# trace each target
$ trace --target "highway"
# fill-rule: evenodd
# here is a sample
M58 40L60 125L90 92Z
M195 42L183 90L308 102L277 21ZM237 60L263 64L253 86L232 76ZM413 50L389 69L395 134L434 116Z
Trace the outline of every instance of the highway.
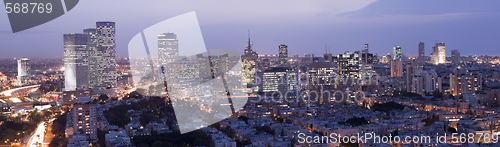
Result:
M45 130L45 124L47 124L48 123L44 121L39 124L36 130L33 134L29 139L26 145L26 147L33 147L46 146L48 145L44 144ZM55 119L52 119L48 122L51 122Z
M12 93L16 91L28 88L34 88L39 86L41 85L31 85L33 86L28 86L16 88L8 90L1 92L0 91L0 95L11 96L12 96Z
M35 88L41 86L39 85L31 85L33 86L28 86L16 88L8 90L1 92L0 91L0 96L3 96L1 95L8 97L12 97L10 98L9 99L9 100L15 103L22 102L19 98L16 97L12 94L15 93L17 91L18 91L30 88ZM6 101L2 100L0 100L0 103L6 103Z
M29 139L26 145L28 147L37 147L43 143L43 140L45 128L45 122L43 122L39 124L36 130L33 134Z

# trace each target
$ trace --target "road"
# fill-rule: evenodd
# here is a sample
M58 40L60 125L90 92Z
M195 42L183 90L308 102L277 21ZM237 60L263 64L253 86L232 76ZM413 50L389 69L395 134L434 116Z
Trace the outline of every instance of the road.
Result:
M45 144L43 144L45 135L45 124L48 123L44 121L39 124L36 130L33 134L29 139L26 145L26 147L31 147L48 146ZM55 119L52 119L48 122L51 122Z
M1 92L0 91L0 95L11 96L12 96L12 93L16 91L28 88L34 88L39 86L41 85L31 85L33 86L28 86L16 88L8 90Z
M28 86L16 88L8 90L1 92L0 91L0 96L2 95L6 97L10 97L12 98L7 98L11 101L15 103L22 102L19 98L15 97L15 95L13 95L14 92L30 88L35 88L41 86L39 85L31 85L33 86ZM5 101L0 99L0 103L8 103Z
M39 124L35 132L29 139L26 146L29 147L37 147L42 143L43 143L44 132L45 130L45 124L47 123L43 122Z

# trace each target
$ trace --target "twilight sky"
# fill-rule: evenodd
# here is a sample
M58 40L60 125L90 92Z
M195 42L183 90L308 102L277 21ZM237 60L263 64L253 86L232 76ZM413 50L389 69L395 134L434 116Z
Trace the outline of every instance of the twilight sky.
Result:
M364 49L364 43L370 43L370 52L381 55L391 52L394 45L401 45L403 54L410 55L417 55L418 42L425 42L426 55L429 56L436 41L446 43L447 57L451 55L451 50L456 49L460 51L462 56L470 55L500 55L498 43L500 39L500 1L494 0L473 1L457 0L416 0L412 1L390 0L321 0L315 1L293 0L256 0L250 1L216 0L207 1L201 0L182 1L166 0L150 0L146 1L132 0L82 0L75 8L66 14L54 20L36 27L18 33L12 34L5 10L0 13L0 58L17 58L21 57L38 58L63 58L63 33L81 33L83 28L95 27L95 21L116 21L117 33L117 56L127 57L128 43L132 37L144 29L158 22L192 11L196 11L206 46L210 49L232 49L242 53L246 45L247 39L247 30L250 29L254 50L261 54L278 54L278 44L287 44L289 48L289 56L307 53L322 55L325 51L325 44L329 45L333 54Z

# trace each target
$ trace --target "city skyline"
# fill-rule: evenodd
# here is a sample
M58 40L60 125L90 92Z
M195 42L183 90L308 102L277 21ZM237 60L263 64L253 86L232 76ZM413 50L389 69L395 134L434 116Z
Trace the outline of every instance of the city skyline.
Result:
M0 56L0 146L136 147L181 146L234 147L271 147L380 146L386 147L421 146L469 146L494 147L500 144L500 72L500 54L495 52L500 30L495 24L500 21L500 2L494 1L431 0L411 1L386 0L334 1L228 1L152 1L144 2L109 0L104 1L82 1L63 16L38 26L16 33L3 30L7 23L0 22L0 40L4 41L0 50L6 49ZM13 3L12 12L25 12L27 3ZM11 3L6 2L7 13Z
M285 44L289 45L289 55L303 54L302 50L308 50L312 54L324 54L324 43L329 45L333 54L342 53L347 50L352 51L363 50L363 43L369 43L371 52L381 54L390 53L393 45L399 45L405 48L402 54L418 56L418 42L425 42L426 56L430 56L432 52L432 47L435 42L446 42L449 51L445 54L451 55L451 50L459 50L464 55L490 55L490 49L496 47L494 43L500 31L493 24L498 21L499 10L495 9L498 4L490 1L472 3L463 1L454 1L450 4L446 1L436 2L427 1L417 2L394 2L390 4L386 1L370 1L366 2L352 3L319 2L303 6L304 11L294 12L286 9L285 14L269 12L265 15L252 11L240 14L251 18L243 20L238 16L209 11L204 8L194 7L189 7L185 9L167 10L160 9L148 4L139 4L125 1L124 5L139 5L148 6L153 8L127 17L120 17L124 10L111 7L116 10L102 16L98 15L87 16L88 12L94 14L99 12L89 12L83 9L92 2L82 2L69 13L62 17L38 27L14 34L6 32L10 27L6 21L0 22L0 38L7 41L2 45L2 50L10 49L9 53L1 54L0 58L62 58L63 54L56 51L60 47L61 37L57 34L62 34L90 26L92 21L109 20L122 24L119 27L121 33L117 35L117 39L122 41L117 44L117 57L127 57L127 52L126 40L130 40L135 32L154 23L188 11L198 11L201 29L203 33L207 48L223 48L235 50L242 54L241 45L246 43L246 30L251 29L253 33L254 50L262 54L275 54L274 49L276 45ZM237 10L233 9L234 4L229 4L222 6L215 6L225 12L239 12L247 9ZM256 7L263 8L263 12L267 12L281 3L275 2ZM347 8L336 11L327 9L321 5L332 6L334 3ZM279 18L286 24L283 28L275 21L267 21ZM17 40L35 40L33 44L21 44ZM448 8L435 8L443 4L452 5ZM390 6L399 6L392 11L385 9ZM161 12L162 16L150 14L154 11ZM147 20L141 19L142 15L151 15ZM297 2L286 4L292 6L302 4ZM181 5L188 5L192 3L181 2ZM287 17L290 15L299 15L296 17ZM0 20L6 18L6 16L0 16ZM405 9L409 11L395 11ZM301 22L291 24L287 22ZM89 6L97 8L102 6ZM386 23L396 21L398 23ZM227 16L224 20L222 16Z

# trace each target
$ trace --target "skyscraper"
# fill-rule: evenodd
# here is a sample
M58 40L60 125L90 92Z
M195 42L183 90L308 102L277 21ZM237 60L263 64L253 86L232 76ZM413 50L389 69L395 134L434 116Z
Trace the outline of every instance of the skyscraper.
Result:
M97 62L98 57L97 54L98 53L96 49L97 45L97 30L94 28L88 28L83 30L83 34L87 35L87 49L86 49L88 53L88 65L89 83L89 87L92 87L98 84L97 80L98 75L96 70L98 65Z
M438 65L438 64L442 64L446 63L446 56L445 47L445 43L436 43L436 44L433 48L433 53L431 55L431 59L433 64Z
M115 22L96 22L96 33L95 44L96 46L94 50L90 50L90 55L91 61L89 65L90 70L90 87L98 88L99 87L103 88L108 87L115 87L117 82L116 67L116 58L115 60L116 52Z
M402 62L401 47L399 46L394 46L393 51L393 60L391 62L391 77L401 77L403 72Z
M288 56L287 45L283 44L282 43L279 47L279 65L282 66L287 66L288 64Z
M367 53L369 52L369 43L368 45L366 42L364 51Z
M243 63L243 68L245 79L245 83L255 83L255 79L256 71L257 67L256 67L258 56L258 54L254 51L252 49L252 45L250 42L250 34L249 32L248 42L247 46L244 52L246 53L240 57Z
M452 58L451 59L453 64L457 64L460 63L460 57L461 59L460 54L461 53L457 50L451 50Z
M393 53L393 60L401 61L402 59L401 47L399 46L394 46Z
M74 90L77 88L87 88L89 85L89 79L88 54L89 54L87 46L88 40L87 42L88 36L84 34L64 34L64 63L65 73L64 71L65 79L65 91Z
M26 58L22 58L18 60L18 69L17 84L20 85L28 84L30 79L31 71L31 69L30 60Z
M178 56L179 54L179 47L178 42L177 35L173 33L164 33L158 35L158 53L159 61L160 65L161 65L165 66L166 64L175 60L176 59L170 57L174 56Z
M373 64L373 54L369 53L369 44L365 44L364 49L365 50L362 50L361 62L365 64Z
M425 51L424 42L420 42L418 46L419 50L418 51L419 56L418 57L418 63L421 65L423 65L425 61Z

